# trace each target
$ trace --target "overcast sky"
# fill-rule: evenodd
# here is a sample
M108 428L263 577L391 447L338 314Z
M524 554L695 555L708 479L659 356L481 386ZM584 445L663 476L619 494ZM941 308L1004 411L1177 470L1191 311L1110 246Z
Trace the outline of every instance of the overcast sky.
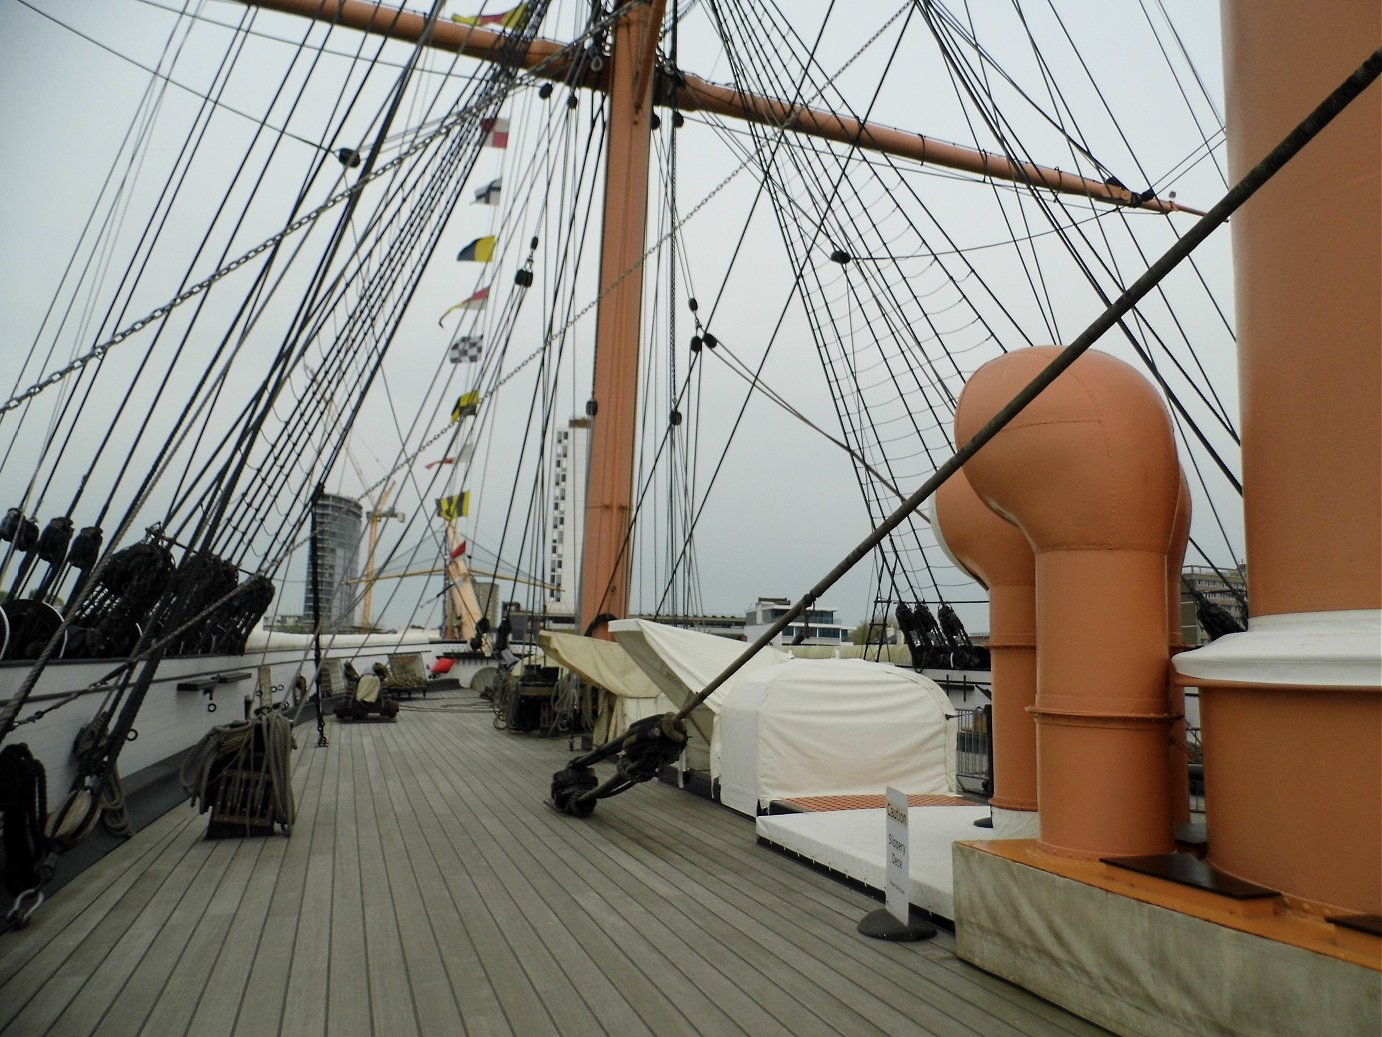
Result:
M133 124L143 90L176 21L160 5L133 0L95 5L74 0L5 0L0 7L0 129L8 146L0 171L0 306L9 326L7 356L27 353L121 142ZM836 447L762 398L750 401L695 537L704 609L740 613L759 595L797 596L869 532L851 461ZM678 204L683 214L704 202L681 237L681 301L694 290L717 335L750 367L764 359L763 380L811 419L838 437L839 425L770 207L758 197L758 175L735 154L733 138L691 116L679 141ZM1149 180L1188 204L1207 209L1224 190L1211 161L1179 166L1216 126L1210 102L1184 98L1133 3L1121 16L1073 3L1062 29L1042 4L1027 11L1032 31L1057 41L1066 30L1077 40L1101 92L1085 87L1066 46L1044 78L1010 10L977 27L987 46L1047 110L1070 109L1101 161L1137 190ZM481 206L458 205L369 404L353 447L365 479L344 462L328 478L329 488L352 496L389 469L405 446L396 427L417 424L413 444L440 428L465 375L442 360L453 327L438 330L436 317L491 273L453 260L460 246L500 225L524 239L538 223ZM852 4L817 47L817 60L854 107L887 124L961 142L977 133L974 110L961 104L918 19L897 4ZM188 127L196 91L206 89L229 34L209 23L238 21L241 5L219 0L201 5L205 18L185 40L172 78L192 90L170 89L153 129L161 138L139 169L120 171L155 187L165 181ZM1236 416L1231 340L1196 281L1205 276L1232 319L1226 234L1206 245L1201 273L1177 275L1173 303L1227 408ZM991 187L908 172L918 204L943 210L936 220L981 262L985 247L1019 235ZM696 389L695 453L698 488L706 487L743 399L745 386L716 359L706 363ZM467 532L491 551L503 536L519 434L499 431L498 418L471 478L479 512ZM262 14L225 100L247 114L263 111L290 46L266 37L302 35L300 22ZM389 525L380 552L394 570L431 564L437 531L425 521L444 486L416 471L396 489L397 506L424 520ZM1212 99L1221 96L1217 15L1209 4L1165 3ZM1046 340L1073 338L1102 306L1087 286L1055 266L1042 292L1057 323ZM530 90L510 106L516 146L482 154L466 193L501 174L514 205L526 170L519 118L540 106ZM690 10L681 34L682 67L711 79L729 81L731 63L717 52L704 4ZM270 121L310 138L283 145L312 154L311 132L342 88L305 94L301 111L276 107ZM874 586L866 561L823 599L851 623L869 614ZM592 318L574 327L572 352L585 358L564 374L558 397L579 414L587 395ZM1116 245L1120 278L1129 282L1173 240L1160 217L1148 218L1145 246ZM436 587L404 580L384 613L386 622L435 622L435 603L415 609ZM649 335L647 364L664 364L673 350L684 375L691 327L682 308L673 342L665 330ZM209 155L235 156L250 120L226 110L212 124L227 140L202 143ZM93 323L61 340L53 357L23 371L29 380L90 347ZM1 507L20 497L30 476L19 451L0 470ZM1014 283L1012 308L1037 337L1051 322L1038 317L1030 285ZM532 385L517 377L494 406L521 425ZM542 34L569 38L583 4L555 5ZM813 40L825 4L786 4L798 33ZM1211 476L1210 494L1222 500L1231 549L1241 542L1237 504ZM11 414L4 433L31 447L49 418L36 407L20 433ZM1226 564L1229 550L1206 508L1195 529ZM137 298L150 309L175 293L179 270L170 264L166 293L153 282ZM260 241L280 209L264 209L234 243ZM952 573L942 578L949 596L966 601L981 594ZM1031 146L1059 140L1029 112ZM277 608L297 611L301 584L287 587ZM541 320L527 312L520 333L541 342ZM989 278L1022 280L1021 267L996 265ZM665 321L665 276L648 313ZM982 608L961 610L974 630L987 628ZM43 515L65 508L67 497L56 492L44 502ZM1070 167L1072 155L1050 144L1050 164ZM662 225L666 205L655 190L652 226ZM402 125L425 114L416 102L401 108ZM917 482L927 473L920 461L898 467ZM328 45L345 52L358 41L339 33ZM655 588L647 577L637 585L645 609ZM404 60L406 47L390 46L385 60ZM665 372L649 391L666 398ZM428 68L446 70L450 59L432 56ZM137 227L139 198L136 192L128 216ZM325 181L313 186L316 199L330 193ZM289 579L301 579L301 561L289 567ZM388 79L375 83L379 108ZM214 183L215 162L202 172Z

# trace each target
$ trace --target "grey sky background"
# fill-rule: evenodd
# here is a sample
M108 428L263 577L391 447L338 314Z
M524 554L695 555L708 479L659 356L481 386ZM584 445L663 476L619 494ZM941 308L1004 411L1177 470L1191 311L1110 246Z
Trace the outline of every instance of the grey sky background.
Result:
M0 9L0 131L8 145L0 169L0 311L6 315L6 394L89 348L99 320L73 321L45 361L20 369L121 142L137 118L150 75L176 19L159 3L2 0ZM1211 97L1221 97L1217 10L1186 0L1090 17L1087 4L1061 5L1063 27L1043 5L1026 5L1027 30L1058 47L1049 78L1036 63L1014 12L954 4L1002 65L1049 106L1075 115L1094 153L1135 190L1149 182L1191 205L1207 209L1225 189L1211 161L1179 166L1217 126L1208 104L1183 95L1141 20L1169 14ZM758 595L798 596L866 534L869 526L850 462L837 448L762 398L751 400L695 537L704 610L739 613ZM711 196L683 228L679 259L691 276L678 287L680 303L693 290L717 335L751 368L763 360L763 381L815 422L838 436L838 423L770 207L757 198L759 176L734 151L744 137L691 116L679 140L678 205L683 214ZM522 240L557 217L538 215L531 153L538 138L521 124L542 106L529 90L512 101L513 146L482 154L463 197L501 174L510 208L458 205L352 440L362 477L346 462L326 478L330 490L354 496L439 428L470 372L443 362L449 337L468 325L457 316L439 330L436 317L493 274L496 284L509 284ZM962 143L981 135L913 12L899 5L869 3L833 15L816 57L851 104L879 122ZM1093 291L1053 257L1041 292L1053 317L1040 318L1024 269L1001 243L1021 233L1003 189L909 168L902 176L959 247L967 249L1025 326L1064 342L1102 309ZM1220 232L1199 255L1200 275L1179 271L1147 312L1174 310L1230 413L1236 414L1232 341L1197 280L1203 275L1232 320L1227 233ZM475 494L476 513L466 528L478 547L498 545L513 482L532 478L517 456L531 385L523 376L506 385L465 486ZM302 36L301 22L260 13L225 95L227 104L257 116L271 101L293 48L272 38ZM194 93L172 87L148 129L154 140L138 168L118 167L134 184L127 201L125 242L171 171L195 110ZM744 383L710 357L697 383L696 470L703 490L745 394ZM230 35L211 22L236 23L242 5L218 0L193 7L206 17L176 36L181 52L171 77L194 90L206 90ZM654 423L665 420L669 349L684 374L691 326L683 305L670 343L662 272L645 315L645 366L653 372ZM0 508L21 498L59 393L50 389L23 417L8 414L0 427L12 446L0 478ZM195 185L168 236L172 247L151 266L131 310L150 309L174 295L198 227ZM1133 280L1194 218L1131 215L1129 236L1110 245L1124 282ZM230 111L217 112L193 172L211 205L225 166L245 148L252 122ZM323 58L321 81L291 114L280 101L268 121L311 139L342 90L347 61ZM292 183L284 178L228 203L249 210L244 227L223 241L232 255L276 230ZM580 413L588 396L593 315L576 323L558 380L559 419ZM680 35L682 67L721 82L732 75L701 4L689 12ZM436 556L436 523L386 525L380 555L394 571L431 565ZM375 592L387 623L436 622L435 581L414 579ZM874 583L866 561L823 599L851 623L870 613ZM418 464L396 489L396 506L427 520L435 497L461 487L432 481ZM651 518L640 551L635 607L650 608L658 588L650 574L668 551ZM1076 161L1050 128L1029 114L1023 140L1049 164L1070 168ZM454 262L461 245L497 227L509 247L492 269ZM541 342L543 313L526 305L507 368ZM554 4L542 35L569 39L584 4ZM783 4L796 31L813 40L827 4ZM1237 500L1211 475L1209 494L1224 506L1229 543L1241 551ZM1227 564L1229 550L1206 508L1199 508L1195 532ZM296 558L276 608L299 610L303 560ZM75 476L58 474L39 517L65 508ZM982 595L952 570L939 576L948 597L967 601ZM1062 36L1075 38L1101 93L1084 85ZM234 306L238 282L232 277L211 296L208 308ZM365 86L377 112L390 80L382 73ZM399 112L400 129L427 116L412 97ZM1027 245L1027 262L1046 263L1049 235ZM927 256L901 268L931 286ZM666 202L655 188L651 227L665 226ZM960 610L973 630L987 629L983 607ZM84 406L113 412L118 400L99 393ZM347 52L359 38L338 32L327 46ZM308 196L322 199L334 189L325 171ZM588 277L575 287L578 308L594 296ZM850 303L841 286L832 311L846 318ZM428 56L425 69L446 70L450 58ZM118 349L129 357L144 348L138 336ZM385 60L403 61L407 48L390 44ZM104 281L122 273L117 247ZM282 147L311 155L310 145L289 139ZM335 406L348 406L352 387L342 386ZM919 461L906 493L927 473ZM129 410L166 407L137 399ZM494 310L473 322L481 333ZM199 260L194 280L212 267Z

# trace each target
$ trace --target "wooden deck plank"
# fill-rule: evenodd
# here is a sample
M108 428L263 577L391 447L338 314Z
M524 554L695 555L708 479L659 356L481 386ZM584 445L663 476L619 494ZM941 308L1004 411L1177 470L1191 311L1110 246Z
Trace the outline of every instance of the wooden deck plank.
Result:
M873 901L813 872L798 868L789 861L769 854L752 844L752 830L746 820L704 801L696 800L668 788L651 786L626 798L615 799L601 805L600 810L609 813L608 808L619 809L639 795L669 796L677 801L677 809L660 813L685 825L687 817L694 815L696 825L704 824L709 831L730 832L737 836L737 845L729 843L714 847L714 852L697 856L712 861L720 859L726 853L737 855L734 871L719 878L742 878L742 868L747 863L753 871L767 868L779 874L790 874L793 880L788 888L774 890L760 900L757 911L772 919L774 905L786 897L796 900L803 885L830 891L827 895L838 900L842 893L848 893L859 906L843 914L834 908L832 925L814 936L833 941L831 968L839 961L838 953L865 955L860 982L867 985L871 996L877 996L878 952L900 956L896 978L898 986L911 1000L910 1011L925 1010L929 1025L939 1027L943 1032L968 1033L977 1024L986 1032L1006 1032L1003 1017L1010 1006L999 999L986 1008L990 1018L966 1022L977 1014L965 995L974 991L946 989L954 977L941 973L927 979L941 987L918 1005L914 989L917 985L915 972L907 964L906 956L918 953L918 945L882 947L854 933L854 924L861 915L876 905ZM1045 1026L1038 1032L1055 1033L1096 1033L1101 1032L1051 1006L1042 1005L1062 1020L1059 1025ZM1044 1024L1027 1016L1018 1018L1018 1032L1032 1032L1031 1026ZM958 1010L966 1019L947 1018L949 1013L937 1015L937 1002ZM808 935L787 930L777 934L790 945ZM944 936L940 942L949 944L942 954L953 960L953 939ZM697 828L691 846L705 841L704 833ZM638 810L639 826L646 824L650 812ZM711 888L732 889L736 884L716 881ZM983 975L957 962L966 972ZM1031 1003L1030 996L1018 991L1019 996ZM983 977L1005 987L1001 980ZM1066 1020L1073 1024L1073 1029L1065 1026Z
M198 991L184 980L182 987L176 986L180 972L206 954L204 937L200 946L194 941L215 898L229 896L223 890L226 875L238 865L235 846L225 845L211 849L200 872L195 875L171 912L161 922L161 927L148 949L139 959L123 988L113 1000L100 1027L102 1034L138 1034L153 1019L151 1032L166 1033L179 1031L170 1028L165 1006L179 1006L182 1010L173 1017L182 1024L195 1006ZM190 1005L185 1001L188 996L193 997ZM199 827L206 822L199 818Z
M208 856L205 852L182 841L171 845L168 853L154 860L75 950L45 988L44 1005L35 1000L12 1025L35 1034L49 1031L36 1025L37 1019L49 1015L53 1033L73 1036L92 1032L154 936L194 876L199 873ZM53 995L47 991L56 984L60 993ZM55 1005L59 1011L55 1017L50 1015Z
M805 944L814 947L813 953L792 957L804 980L830 992L848 1012L860 1015L860 1024L890 1030L923 1017L927 1032L953 1037L974 1032L973 1023L964 1018L975 1006L935 988L911 966L922 949L916 945L858 948L857 920L875 905L862 895L855 911L837 912L834 918L824 922L803 913L788 920L775 916L771 906L791 898L793 889L801 883L763 885L741 872L737 883L731 862L739 863L736 855L706 855L719 861L710 869L676 857L679 851L657 836L654 828L651 843L643 849L651 857L684 874L708 906L701 923L720 933L724 941L746 946L777 947ZM885 976L884 962L896 965L908 978L904 985ZM766 962L760 966L765 975L778 975L785 988L789 980ZM1000 1027L984 1026L984 1032L999 1037L1015 1037Z
M120 846L110 855L119 862L118 868L90 869L63 888L60 895L45 902L30 929L0 941L0 1030L4 1030L27 1006L37 990L59 972L68 973L71 958L140 877L172 845L188 820L185 814L174 818L172 811L146 830L146 838Z
M710 1014L725 1016L721 1024L730 1028L724 1032L787 1033L791 1031L760 1004L763 991L748 991L737 981L743 970L725 958L724 948L717 947L708 955L694 943L699 938L693 935L691 942L671 940L651 941L649 960L672 961L691 978L691 990L701 1001L720 1006ZM508 809L488 812L501 820L510 817L540 826L556 823L576 826L574 832L584 828L584 823L552 813L541 801L542 792L527 796L527 789L544 789L551 772L545 772L541 786L534 783L545 765L531 766L531 752L521 752L517 759L505 741L485 744L493 760L489 768L509 776L500 788L490 791L489 798L500 796L508 800ZM695 907L684 902L675 884L655 875L644 877L656 900L652 907L616 896L605 903L599 917L607 923L618 918L628 923L628 929L641 933L665 933L659 916ZM478 786L462 784L447 801L475 799L480 793ZM516 797L505 790L524 789L524 795ZM474 780L478 773L472 768L463 777ZM595 894L588 886L582 892L587 898ZM582 896L571 898L580 906ZM579 877L573 873L569 881L576 882Z
M75 895L46 907L31 931L0 937L0 1028L7 1033L67 1033L336 1034L599 1035L859 1034L1087 1037L1103 1032L957 960L949 933L921 946L869 941L853 928L875 900L756 845L751 821L664 785L651 784L604 803L585 822L556 813L543 803L551 774L570 758L565 741L496 733L470 693L452 693L404 711L397 724L329 725L330 747L318 749L311 728L300 728L294 780L301 815L292 836L203 844L204 819L162 821L70 886Z
M560 856L540 851L532 856L515 852L537 820L545 823L552 815L529 799L525 811L513 817L515 840L502 833L498 841L507 844L506 859L528 882L528 887L542 895L548 918L558 920L566 928L574 927L574 946L581 949L583 957L620 964L616 974L621 997L650 1019L654 1032L681 1033L686 1023L668 1003L667 991L649 982L639 969L646 971L647 960L666 967L663 951L651 943L640 931L626 924L608 904L600 904L595 912L571 885L571 869ZM435 781L450 783L438 787L438 801L475 798L468 780L493 772L491 763L481 769L474 766L432 776ZM435 750L449 757L457 751L473 750L474 746L437 743ZM683 980L685 987L677 992L687 998L700 996L693 985ZM738 1029L723 1015L721 1032L734 1032ZM504 743L480 742L480 746L491 748ZM552 934L560 941L566 934L558 930ZM576 968L588 968L591 962L581 962Z
M219 951L230 934L230 928L254 870L259 846L245 847L237 840L199 841L196 845L209 851L214 867L209 863L202 880L211 884L211 895L187 931L175 931L170 924L165 926L167 939L184 941L185 946L165 971L166 985L143 1025L143 1032L151 1034L186 1033L209 985ZM198 840L205 838L203 828L196 833Z
M556 966L550 952L535 935L521 908L505 888L505 882L492 868L479 866L482 859L481 844L486 839L481 821L491 807L482 799L450 803L426 830L430 851L443 865L443 876L457 913L479 945L488 976L498 994L510 1027L518 1034L559 1032L556 1017L580 996ZM434 784L423 790L422 803L432 803L437 799ZM446 770L444 764L428 770ZM399 753L407 752L400 742Z
M473 939L466 920L456 908L445 873L458 865L453 859L436 855L425 832L427 822L416 807L421 797L418 789L398 790L391 800L397 808L392 816L399 836L396 845L407 849L406 858L426 908L427 922L437 949L439 966L444 974L466 1033L474 1037L510 1037L513 1033L496 988L489 978L485 959ZM425 946L418 952L405 943L405 953L425 953ZM443 1006L432 1006L429 1011L446 1011Z
M274 893L268 905L258 947L246 983L246 990L234 1021L233 1033L242 1037L289 1032L281 1029L285 1003L290 994L289 979L291 975L299 918L308 900L309 867L313 838L324 795L323 778L328 762L323 752L317 751L315 731L302 730L297 733L298 748L294 755L294 793L298 816L293 835L285 840Z
M356 763L356 806L358 813L357 843L361 864L362 913L366 935L365 981L369 984L372 1033L388 1032L403 1037L419 1033L413 990L401 979L407 976L398 916L393 896L394 874L398 873L400 885L406 883L406 869L396 867L396 855L386 853L381 837L379 799L384 798L387 812L387 791L380 759L380 742L387 739L387 731L368 731L369 737L361 737L350 747Z
M656 925L659 915L667 915L666 906L671 904L679 909L672 916L674 933L690 948L704 955L709 948L734 946L735 952L726 964L727 975L751 977L755 996L763 1003L762 988L771 991L781 1017L785 1012L788 1028L798 1031L836 1031L813 1007L836 1008L829 995L813 988L789 971L781 971L772 954L761 955L761 948L748 950L751 960L745 959L743 941L726 942L727 931L708 931L694 920L688 925L682 923L686 913L695 912L697 920L704 918L705 890L693 890L678 883L675 872L639 860L637 845L628 842L618 843L596 835L592 857L586 857L594 870L610 871L611 865L630 878L629 889L620 894L621 901L633 895ZM549 815L558 825L577 826L572 831L578 833L591 824L553 814ZM762 984L764 968L787 987L786 991L773 991L773 983ZM543 788L535 782L531 789ZM549 773L542 776L544 786Z
M945 971L927 971L926 980L937 984L967 1003L982 1003L995 1021L985 1027L988 1032L1008 1032L1000 1027L1010 1026L1020 1033L1082 1034L1099 1033L1099 1029L1047 1002L1034 1003L1030 995L1005 981L972 968L955 957L953 936L942 931L934 941L912 946L915 951L943 965ZM761 851L751 852L733 836L732 829L710 822L714 814L735 824L742 820L725 809L706 804L698 811L661 811L659 821L670 825L685 826L690 818L704 821L709 860L731 855L736 859L736 869L760 869L766 859ZM828 911L811 913L827 922L827 931L819 934L833 945L836 963L853 960L870 976L878 971L879 964L871 955L863 957L858 949L861 941L852 937L855 917L839 918ZM792 886L799 891L840 886L832 880L799 863L783 858L797 870ZM915 972L905 965L891 976L895 984L904 988L915 988ZM889 987L874 988L882 997L887 995ZM865 899L865 910L872 909L877 903ZM759 901L763 907L771 906L771 899ZM753 892L754 886L740 886L745 892Z
M334 729L339 771L334 793L337 813L334 850L331 860L331 941L328 949L327 1004L327 1032L342 1037L371 1034L370 984L367 980L368 957L363 902L364 896L359 837L358 783L365 775L357 773L357 755L350 751L351 742L366 726L336 724Z
M620 900L632 897L655 919L663 904L685 904L669 920L671 929L683 942L703 953L717 945L734 949L733 973L753 977L753 986L776 990L774 1004L763 1003L765 1008L775 1009L780 1022L797 1032L854 1032L856 1011L837 999L830 990L829 971L814 961L816 976L803 974L799 963L793 968L777 955L774 942L745 938L745 931L727 920L735 914L731 907L723 919L709 907L719 900L719 889L707 890L704 885L684 884L673 894L648 895L639 892L649 885L641 879L673 873L661 860L640 860L637 846L625 843L621 850L630 856L609 858L633 880L619 895ZM907 1019L883 1006L870 1003L856 1023L864 1027L906 1027ZM590 871L608 867L599 857L610 852L610 847L591 844ZM559 825L585 824L552 814ZM735 882L736 876L726 872L725 879Z
M295 828L292 838L295 842L306 836L310 839L305 880L292 939L292 953L282 1010L280 1034L326 1034L329 962L332 944L332 873L338 826L337 802L341 787L341 754L337 749L336 731L328 730L328 747L316 747L314 734L309 731L307 738L314 764L320 764L322 780L311 784L319 796L311 829Z
M452 978L448 974L441 944L435 932L429 899L414 859L417 850L404 833L399 818L411 809L410 799L401 785L392 752L368 754L371 769L370 785L374 798L374 812L387 878L384 892L398 924L400 956L396 962L373 963L371 968L390 978L399 989L410 991L410 1007L421 1034L458 1033L465 1029Z
M60 889L60 896L51 896L36 915L30 938L45 947L53 941L71 937L68 927L90 928L99 922L105 910L119 898L147 863L158 856L189 820L188 812L173 810L141 829L138 840L127 840L112 851L112 857L124 863L120 869L88 868ZM0 940L0 975L8 976L31 963L37 955L24 953L16 942Z
M854 926L860 916L877 904L863 897L858 913L809 912L822 923L810 934L831 951L830 963L841 977L869 983L875 996L890 999L899 992L909 997L921 996L932 1009L940 1008L959 1028L932 1015L932 1025L959 1032L968 1032L977 1007L991 1017L978 1021L986 1034L1030 1033L1044 1022L1027 1010L1013 1015L1010 1002L985 996L992 986L981 993L969 989L971 978L979 977L1005 987L1009 986L960 963L954 955L953 937L943 931L934 942L904 947L882 948L856 935ZM707 853L696 857L712 861L733 859L735 872L759 872L766 860L763 850L723 837L727 830L714 823L715 814L736 824L742 819L704 802L694 811L662 811L647 825L684 826L689 818L703 820ZM755 903L735 903L740 911L754 915L769 907L784 891L744 882L725 886L727 899L751 898ZM838 886L832 880L785 859L792 889L822 888L820 883ZM1052 1026L1037 1031L1047 1033L1098 1033L1052 1005L1050 1009ZM962 972L927 971L919 976L907 961L912 954L960 965ZM685 846L667 833L654 846ZM898 967L890 969L876 958L880 949ZM1065 1030L1065 1021L1074 1022L1075 1030ZM881 975L891 982L878 983Z
M778 872L777 865L758 848L751 848L740 833L748 822L730 812L699 800L694 808L660 811L651 817L642 817L638 824L666 825L689 830L702 839L708 853L701 856L710 861L733 859L735 874L762 873L766 867ZM871 952L864 958L859 947L869 947L869 942L855 939L852 927L860 915L877 904L864 898L861 911L842 916L828 902L841 887L831 879L791 861L792 888L802 907L828 926L820 935L830 940L839 954L858 960L871 974L879 967ZM959 965L958 973L1029 1002L1029 996L1005 983L958 962L953 953L953 937L943 931L935 941L907 948L936 960ZM762 907L767 908L780 893L769 891L766 899L755 892L761 886L741 883L729 889L754 896ZM1053 1017L1075 1024L1074 1032L1090 1033L1087 1025L1057 1008L1043 1004ZM905 968L893 977L905 985L910 983L913 974ZM827 899L819 901L810 894L821 890ZM679 841L669 833L665 844L677 845ZM1019 1020L1023 1026L1031 1026L1031 1020L1024 1017Z
M224 935L186 1031L209 1037L223 1037L233 1032L242 1005L257 999L259 993L249 987L248 981L262 943L271 905L277 893L279 876L288 839L277 835L248 837L240 841L237 857L249 860L250 870L233 915L224 921L211 914L207 920L223 924Z
M664 1005L656 989L635 971L623 972L626 990L614 982L597 963L598 955L604 952L624 957L615 944L593 927L580 925L579 913L572 910L571 897L550 873L542 872L535 883L530 865L512 842L503 853L502 863L515 898L525 906L525 910L598 1023L607 1032L625 1034L652 1032L671 1034L686 1032L678 1016ZM428 802L444 802L451 775L432 768L430 772L419 771L414 760L408 780L413 787L432 788ZM633 1006L631 995L637 993L648 998L647 1012L661 1028L654 1030L651 1023L644 1022ZM488 867L494 868L494 858L482 849ZM572 929L573 921L580 932L579 937Z

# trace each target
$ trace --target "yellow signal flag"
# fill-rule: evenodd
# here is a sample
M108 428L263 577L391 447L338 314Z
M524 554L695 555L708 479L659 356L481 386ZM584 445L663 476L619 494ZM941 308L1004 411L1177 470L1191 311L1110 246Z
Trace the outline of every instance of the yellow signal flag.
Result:
M479 391L470 391L459 396L451 413L451 423L456 423L466 416L477 414L481 397Z
M460 494L439 498L437 502L439 516L446 521L453 521L458 518L468 517L470 508L470 491L462 491Z
M526 13L527 3L521 3L508 11L474 15L463 15L455 14L451 15L451 21L460 24L474 26L497 26L504 29L514 28L519 25Z

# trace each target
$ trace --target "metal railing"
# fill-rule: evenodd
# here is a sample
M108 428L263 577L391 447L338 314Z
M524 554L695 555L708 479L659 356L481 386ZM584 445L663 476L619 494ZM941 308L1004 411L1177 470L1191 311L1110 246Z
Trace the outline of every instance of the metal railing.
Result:
M1205 810L1205 793L1203 769L1203 750L1201 740L1201 729L1197 727L1186 727L1186 745L1188 753L1190 809L1192 815L1203 815Z
M991 747L991 722L992 706L985 705L974 709L957 709L956 763L957 777L961 790L986 797L993 794L993 761Z

